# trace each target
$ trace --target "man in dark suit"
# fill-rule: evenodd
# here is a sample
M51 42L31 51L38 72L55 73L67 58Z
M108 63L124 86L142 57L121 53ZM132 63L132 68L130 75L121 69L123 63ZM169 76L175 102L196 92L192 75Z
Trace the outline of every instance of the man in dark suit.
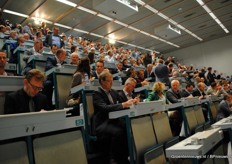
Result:
M7 114L22 113L31 112L35 112L48 109L48 106L46 96L38 92L43 88L43 83L45 79L45 77L43 73L36 69L32 69L27 73L23 82L25 86L21 89L15 92L9 93L11 94L6 95L4 107L4 113Z
M100 74L101 74L104 69L104 62L102 61L98 61L95 63L96 71L93 71L92 76L93 77L95 77L95 79L99 79Z
M133 78L128 78L125 83L123 90L118 92L123 102L125 102L131 99L133 99L137 102L141 101L140 100L139 97L135 97L135 94L133 94L134 88L136 87L136 83L137 83L135 79Z
M64 43L59 35L59 29L58 27L54 27L53 30L53 34L51 34L47 35L44 42L44 46L49 47L50 47L55 44L55 46L56 44L58 48L60 48L64 47Z
M193 85L191 84L187 84L185 90L184 88L181 92L181 96L184 97L190 97L191 96L192 98Z
M205 91L205 83L201 82L197 84L197 88L193 89L193 93L191 94L195 97L197 97L200 99L198 100L204 99L206 95L204 91ZM206 122L207 120L208 122L209 117L208 108L208 104L206 103L205 103L201 104L201 105Z
M159 81L165 84L165 85L170 87L169 72L168 67L165 65L163 60L161 59L158 60L158 65L154 68L154 72L156 77L156 81Z
M59 67L64 64L66 64L66 62L64 61L66 57L66 51L62 49L59 49L54 57L48 57L46 62L45 71L45 72L55 67ZM48 75L46 80L44 84L44 87L43 92L47 97L49 105L49 109L54 109L53 105L52 104L52 98L54 82L53 79L53 74L51 73L52 74Z
M129 100L125 102L124 103L120 97L120 96L116 90L111 89L113 80L113 77L111 73L107 71L103 71L100 75L99 78L99 82L101 86L101 87L98 88L98 91L95 91L93 95L94 109L93 124L94 130L99 140L99 142L104 139L104 136L108 138L110 142L108 146L111 148L107 148L106 145L103 149L107 150L108 154L109 152L110 163L122 163L124 164L129 163L127 159L128 153L127 148L127 144L125 124L123 120L119 119L109 119L109 112L118 111L127 108L132 105L135 101L134 99Z
M174 110L170 112L169 113L170 123L172 130L173 134L176 136L178 136L179 135L181 130L182 116L180 111L178 110ZM179 92L180 84L178 80L172 80L171 84L171 88L166 92L166 97L169 102L173 103L177 103L182 96L181 95L180 90Z
M155 82L155 76L153 71L152 73L153 65L152 64L148 64L147 67L147 68L144 72L144 77L145 79L150 78L152 78L148 81L151 82Z
M232 100L232 93L229 94L224 96L224 98L220 103L218 107L217 120L220 120L229 116L232 114L232 110L231 106Z
M26 65L23 71L22 72L23 75L25 75L28 71L32 69L33 67L32 61L28 63L28 59L32 56L35 55L33 56L37 56L41 55L41 54L43 50L43 43L41 39L37 39L39 40L34 41L34 46L32 48L25 50L24 54L23 59L26 63Z

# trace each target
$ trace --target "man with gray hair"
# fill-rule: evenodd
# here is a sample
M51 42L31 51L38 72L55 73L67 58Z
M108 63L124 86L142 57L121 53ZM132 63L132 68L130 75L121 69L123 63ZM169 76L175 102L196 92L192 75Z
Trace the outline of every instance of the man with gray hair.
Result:
M74 65L78 65L79 61L79 54L75 52L71 54L71 63L70 64Z
M94 107L94 111L93 122L94 130L99 140L97 141L106 141L105 138L106 136L108 141L105 145L101 145L102 149L109 153L109 157L110 159L109 163L121 163L125 164L129 163L128 158L127 143L126 132L126 128L124 120L120 119L109 119L109 114L110 112L122 110L131 106L136 101L133 99L123 102L120 96L116 90L111 89L112 87L113 77L111 73L107 71L103 71L99 76L99 80L100 86L97 91L94 92L93 97Z

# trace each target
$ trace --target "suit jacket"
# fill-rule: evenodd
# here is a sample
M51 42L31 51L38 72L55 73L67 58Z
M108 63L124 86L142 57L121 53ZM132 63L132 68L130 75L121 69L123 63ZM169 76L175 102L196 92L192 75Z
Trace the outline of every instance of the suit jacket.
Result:
M48 34L50 35L47 35L43 43L45 45L43 46L49 47L50 46L51 48L52 44L53 46L52 39L53 34ZM60 39L60 47L57 48L59 48L64 47L64 43L61 38L58 34L57 38L58 36Z
M30 98L27 94L23 89L21 89L15 92L9 93L11 94L6 95L5 100L4 109L4 113L6 114L23 113L30 112L29 107L29 102ZM34 97L33 98L35 106L35 111L39 111L42 109L48 110L48 105L46 96L40 93L39 93Z
M150 79L149 82L155 82L156 81L155 77L154 72L150 72L150 74L148 74L147 68L144 72L144 77L145 79L151 77L151 81Z
M175 92L170 88L166 93L166 96L169 102L170 101L172 103L177 103L178 101L179 98L180 100L181 96L180 92L177 93Z
M183 97L187 97L191 95L192 94L187 91L185 90L187 89L183 89L181 92L181 96Z
M164 85L170 86L169 73L169 71L166 65L162 64L159 64L155 67L154 72L156 76L156 80L162 82L166 84Z
M95 79L99 79L98 78L96 71L93 71L92 73L92 77L95 77Z
M118 93L123 103L124 102L128 101L128 99L123 90L119 90L121 91L118 91ZM132 98L135 98L136 96L133 92L132 94Z
M205 95L204 91L203 93L200 92L198 88L194 88L196 89L193 89L193 93L192 94L194 97L199 96L203 96L201 95L205 96Z
M218 109L217 120L219 120L223 118L225 118L231 115L232 113L232 111L227 101L226 100L222 100L218 106Z
M114 102L114 104L111 104L109 99L107 95L103 89L99 87L98 90L93 93L94 114L93 119L93 123L94 129L98 129L99 127L102 129L104 129L105 128L100 126L102 125L108 125L104 122L114 122L115 120L116 119L109 120L109 112L117 111L119 110L123 110L122 102L123 102L120 96L116 90L111 89L110 94Z

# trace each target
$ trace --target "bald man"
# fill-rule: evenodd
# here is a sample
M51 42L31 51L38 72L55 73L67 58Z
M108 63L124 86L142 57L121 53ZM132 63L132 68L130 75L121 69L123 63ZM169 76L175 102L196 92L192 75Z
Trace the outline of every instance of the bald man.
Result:
M178 102L178 98L179 99L182 97L179 90L180 88L180 84L178 80L172 80L171 84L171 88L166 92L166 96L169 102L170 101L172 103L176 103Z

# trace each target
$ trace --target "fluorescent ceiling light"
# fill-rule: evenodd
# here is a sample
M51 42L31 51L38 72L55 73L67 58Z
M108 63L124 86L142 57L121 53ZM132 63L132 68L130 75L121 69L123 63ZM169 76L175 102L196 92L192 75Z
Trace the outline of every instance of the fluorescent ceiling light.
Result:
M140 30L134 27L130 26L128 26L128 28L136 31L139 32Z
M67 0L55 0L57 1L65 4L70 6L74 7L78 6L76 4Z
M140 33L144 34L145 35L150 36L150 34L146 32L141 30Z
M97 34L93 33L90 33L90 35L102 38L104 38L104 36Z
M127 45L134 47L136 47L136 45L128 43Z
M140 0L134 0L134 1L143 6L144 5L146 4L142 1Z
M158 10L155 9L149 5L145 5L144 7L151 11L155 13L158 13Z
M179 24L178 23L171 19L168 19L169 22L175 25Z
M99 14L96 15L107 20L112 21L113 19L109 17L99 13Z
M27 15L20 13L12 11L5 9L4 8L3 12L15 15L27 18L30 16L28 15Z
M117 20L114 21L114 22L120 25L127 27L129 25L127 24L126 24Z
M158 39L160 38L154 35L149 35L152 37L156 39Z
M227 33L229 33L229 31L225 28L222 29Z
M208 13L213 12L207 7L209 6L204 5L202 6L206 11Z
M201 0L196 0L201 6L204 5L204 2Z
M116 41L119 43L127 45L128 43L121 41Z
M62 27L68 29L72 29L72 27L64 25L58 23L54 23L55 27L56 26Z
M209 14L213 19L217 19L217 17L213 14L215 13L210 12Z
M76 7L81 10L89 13L95 15L98 13L94 11L81 6Z
M165 15L159 12L160 13L157 13L159 16L167 20L170 18Z
M90 32L78 29L75 28L74 30L78 32L84 33L88 34Z

